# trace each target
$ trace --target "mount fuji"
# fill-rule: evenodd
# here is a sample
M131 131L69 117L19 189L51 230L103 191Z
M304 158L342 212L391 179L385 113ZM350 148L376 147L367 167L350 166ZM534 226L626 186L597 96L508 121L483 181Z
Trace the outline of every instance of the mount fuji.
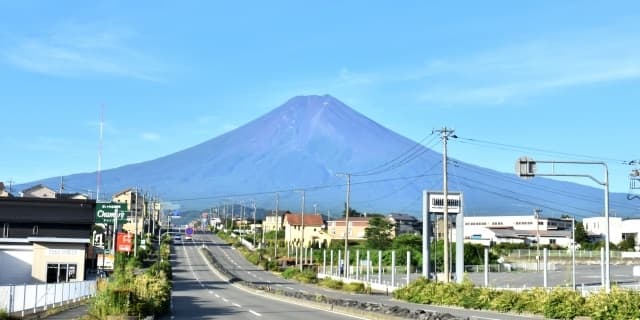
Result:
M236 129L197 145L157 159L106 170L101 173L102 189L106 195L134 186L157 191L161 199L178 203L184 208L200 209L219 206L224 200L248 204L252 199L259 207L274 208L276 191L280 196L280 208L299 212L301 205L301 193L296 191L305 190L305 212L311 212L316 204L323 214L330 210L335 215L343 212L346 190L346 178L339 173L351 173L351 206L358 211L383 213L402 212L418 215L422 209L422 190L442 190L442 154L402 136L380 125L331 96L296 96L268 113ZM537 207L553 215L567 214L581 216L594 216L603 212L602 190L572 183L540 178L525 182L512 173L503 173L475 166L456 159L449 159L449 174L458 178L457 182L449 185L450 191L463 191L465 212L478 215L529 214ZM84 173L65 176L65 182L78 188L94 189L97 173ZM625 194L611 194L611 205L619 215L630 214L634 208L626 203ZM39 182L52 187L58 184L59 176L21 185L25 188Z

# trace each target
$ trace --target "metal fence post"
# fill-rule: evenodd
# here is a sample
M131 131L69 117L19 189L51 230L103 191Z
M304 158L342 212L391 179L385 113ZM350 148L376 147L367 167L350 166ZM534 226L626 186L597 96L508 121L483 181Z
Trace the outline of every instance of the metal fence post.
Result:
M406 267L407 267L406 274L406 285L408 286L410 282L410 277L411 255L411 251L407 251L406 258L407 256Z
M391 275L391 284L394 288L395 286L395 276L396 272L395 271L396 254L395 250L392 250L392 256Z
M378 283L381 284L382 282L382 252L380 249L378 252Z
M367 250L367 267L366 278L366 282L370 283L370 277L371 263L370 254L370 250Z

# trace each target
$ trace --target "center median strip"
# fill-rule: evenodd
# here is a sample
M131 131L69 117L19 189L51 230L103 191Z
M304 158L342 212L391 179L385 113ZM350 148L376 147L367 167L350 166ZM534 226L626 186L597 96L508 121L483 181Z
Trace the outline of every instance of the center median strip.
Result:
M258 284L242 280L227 269L218 261L208 248L202 248L200 251L207 261L232 284L255 290L255 293L262 294L269 294L277 296L281 299L289 300L294 303L299 303L303 301L307 305L315 308L334 312L338 312L357 317L365 317L368 319L396 319L400 318L421 319L467 319L465 318L458 318L450 314L434 312L421 309L410 310L410 309L398 306L391 306L379 303L372 303L346 299L334 298L319 294L313 294L292 290L284 290L281 288L276 289L269 285Z

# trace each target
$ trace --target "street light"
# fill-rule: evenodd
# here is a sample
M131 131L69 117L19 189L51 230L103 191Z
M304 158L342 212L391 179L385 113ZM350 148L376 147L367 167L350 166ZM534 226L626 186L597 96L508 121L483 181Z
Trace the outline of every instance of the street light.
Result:
M609 211L609 193L608 170L608 165L604 162L574 161L534 161L533 159L526 157L521 157L516 162L516 173L521 177L526 179L535 177L536 176L555 176L578 177L586 177L599 184L604 186L604 211L606 223L605 224L605 271L604 288L607 293L611 292L610 273L610 234ZM602 165L604 168L604 180L601 181L588 174L565 174L555 173L555 169L550 173L537 173L537 164L541 163L546 164L573 164L596 165Z

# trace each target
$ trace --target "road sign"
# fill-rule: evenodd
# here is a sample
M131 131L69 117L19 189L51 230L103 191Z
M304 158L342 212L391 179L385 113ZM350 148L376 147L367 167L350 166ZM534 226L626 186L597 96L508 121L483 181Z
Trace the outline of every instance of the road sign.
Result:
M431 213L440 214L444 214L444 192L427 192L427 200L428 208L427 212ZM461 203L461 193L452 192L447 194L448 199L447 204L448 205L447 210L449 214L456 214L460 213Z
M96 203L96 223L109 224L113 224L114 217L118 216L118 224L123 224L127 222L127 205L123 203Z

